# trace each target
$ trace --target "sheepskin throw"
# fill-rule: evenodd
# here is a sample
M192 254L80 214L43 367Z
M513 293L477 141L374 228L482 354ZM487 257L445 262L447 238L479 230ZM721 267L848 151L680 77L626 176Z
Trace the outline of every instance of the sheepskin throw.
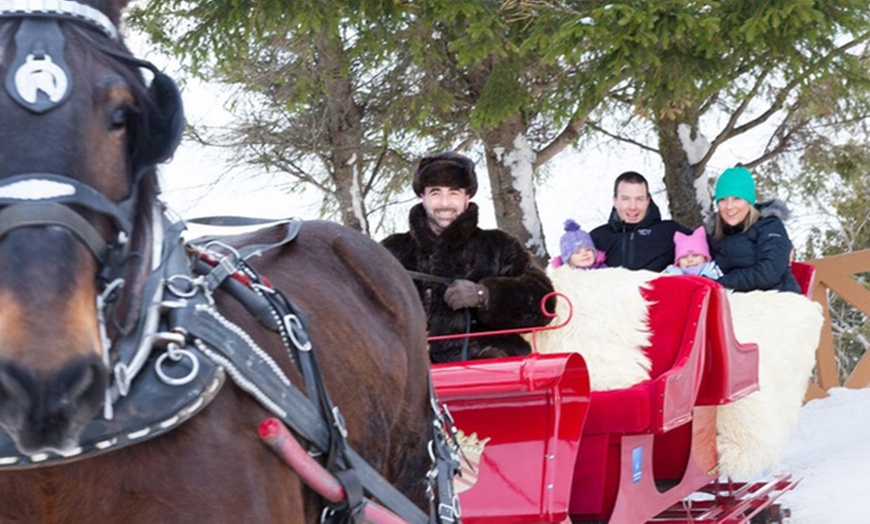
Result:
M537 352L544 353L577 352L583 356L588 366L592 391L626 388L648 379L651 362L643 348L649 345L650 333L647 323L648 304L639 290L648 282L660 275L647 271L633 271L620 268L610 268L594 270L578 270L564 265L552 271L551 278L555 290L565 295L573 305L573 316L569 324L560 329L537 333ZM568 314L568 304L560 298L557 305L555 323L562 323Z
M721 406L718 411L717 444L720 457L720 473L733 477L744 477L756 474L778 462L786 448L789 435L796 422L815 362L815 354L824 320L821 306L800 294L772 291L757 291L745 293L728 293L736 338L742 342L756 342L759 347L759 390L733 403Z
M824 318L820 305L796 293L769 291L728 294L735 335L740 342L759 345L759 391L718 409L717 438L721 474L737 478L755 475L778 462L786 448L788 437L795 424L812 372ZM577 352L587 361L592 391L626 388L649 378L650 361L643 349L649 345L650 331L647 325L648 304L639 291L647 282L661 276L656 273L615 268L585 271L562 266L552 271L551 277L555 290L567 296L573 306L573 319L562 329L537 333L537 351L542 353ZM556 322L562 322L567 316L568 307L564 300L558 300Z

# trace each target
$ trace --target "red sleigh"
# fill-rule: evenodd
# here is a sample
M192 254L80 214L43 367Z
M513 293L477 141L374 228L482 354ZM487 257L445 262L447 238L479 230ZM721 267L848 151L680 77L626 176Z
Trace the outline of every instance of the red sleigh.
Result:
M643 522L745 522L762 513L770 521L778 520L782 513L775 500L798 483L785 476L766 482L739 484L719 480L716 444L716 406L734 401L758 389L758 346L738 342L734 334L725 289L710 280L693 277L664 277L653 280L650 289L642 290L650 305L651 346L645 349L653 363L649 379L626 389L591 392L585 362L576 352L434 365L432 372L437 393L453 415L472 464L457 484L465 523L602 522L633 524ZM795 264L794 271L805 291L814 277L811 266Z

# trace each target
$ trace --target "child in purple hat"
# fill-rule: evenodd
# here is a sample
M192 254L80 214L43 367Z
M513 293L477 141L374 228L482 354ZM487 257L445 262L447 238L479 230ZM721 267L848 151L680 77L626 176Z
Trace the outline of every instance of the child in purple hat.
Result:
M569 219L565 221L565 231L560 240L560 255L555 257L551 263L554 269L564 264L577 269L597 269L607 267L604 263L605 254L596 248L589 233L582 230L576 221Z

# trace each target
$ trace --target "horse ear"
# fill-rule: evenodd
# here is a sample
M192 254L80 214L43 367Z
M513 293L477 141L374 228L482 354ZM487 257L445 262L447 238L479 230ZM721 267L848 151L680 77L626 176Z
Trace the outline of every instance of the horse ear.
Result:
M180 143L185 125L182 98L178 87L172 78L162 73L155 73L150 87L151 95L155 103L156 110L149 117L149 130L145 145L141 150L138 164L143 167L153 165L165 161L171 157Z

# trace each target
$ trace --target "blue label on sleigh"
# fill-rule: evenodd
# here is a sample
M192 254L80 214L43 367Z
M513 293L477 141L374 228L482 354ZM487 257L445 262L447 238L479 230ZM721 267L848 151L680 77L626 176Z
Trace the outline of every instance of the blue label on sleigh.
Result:
M632 479L633 483L637 483L641 481L642 477L643 447L637 447L632 450Z

